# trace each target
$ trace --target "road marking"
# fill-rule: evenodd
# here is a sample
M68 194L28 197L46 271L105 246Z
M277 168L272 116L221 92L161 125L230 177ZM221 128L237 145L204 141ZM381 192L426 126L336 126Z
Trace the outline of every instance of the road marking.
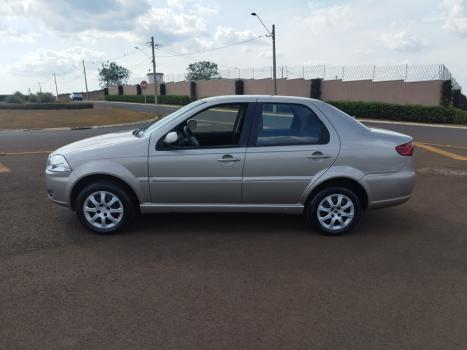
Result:
M4 165L0 162L0 173L5 173L10 172L10 169Z
M445 144L441 144L431 143L423 142L423 144L431 146L439 147L443 147L459 149L463 149L467 150L467 147L465 146L460 146Z
M463 161L467 161L467 157L461 156L441 149L433 146L418 142L414 142L415 146L426 150L436 154L440 155L456 160Z
M0 156L17 155L23 155L40 154L49 154L53 152L51 151L26 151L24 152L0 152Z

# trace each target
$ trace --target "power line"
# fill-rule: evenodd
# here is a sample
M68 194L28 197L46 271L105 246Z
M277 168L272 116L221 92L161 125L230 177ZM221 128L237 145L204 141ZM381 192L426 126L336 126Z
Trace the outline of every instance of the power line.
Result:
M159 58L168 57L177 57L186 56L197 55L206 53L226 48L234 46L239 45L245 44L249 42L255 41L266 36L262 35L257 37L242 41L238 42L231 43L218 47L201 51L188 53L184 53L173 55L162 56L158 56Z

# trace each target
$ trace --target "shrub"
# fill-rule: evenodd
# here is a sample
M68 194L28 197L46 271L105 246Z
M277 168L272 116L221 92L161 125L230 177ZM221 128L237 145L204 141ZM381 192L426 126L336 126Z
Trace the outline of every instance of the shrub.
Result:
M448 81L443 81L441 89L441 105L445 107L449 107L451 105L453 96L452 85L452 81L450 80L446 80Z
M389 104L385 103L373 102L333 101L327 101L332 105L352 116L367 118L380 119L415 122L438 123L453 123L454 115L454 109L440 106L403 105Z
M5 100L8 103L20 104L25 102L27 98L25 98L27 97L20 92L18 91L11 95L7 96Z
M56 98L50 93L47 92L45 93L38 92L36 96L36 101L39 103L48 103L55 102ZM30 102L34 102L32 101L30 100Z
M162 96L158 96L158 103L162 104L185 105L191 102L189 96L169 95ZM108 95L104 97L106 101L130 102L135 103L144 103L145 99L144 100L144 95ZM154 95L148 95L145 102L154 104Z
M456 124L467 124L467 111L460 109L456 108L452 108L452 109L454 112L453 123Z
M164 104L183 105L190 104L191 100L189 96L177 95L163 95L165 96L160 96L158 97L159 103Z

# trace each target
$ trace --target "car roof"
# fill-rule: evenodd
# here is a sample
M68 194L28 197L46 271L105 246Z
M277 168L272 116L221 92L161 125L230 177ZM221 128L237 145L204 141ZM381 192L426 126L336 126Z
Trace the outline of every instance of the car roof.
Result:
M314 101L314 99L303 97L292 96L274 95L226 95L222 96L219 96L203 98L202 100L211 103L220 103L243 102L255 102L258 100L269 102L281 102L286 103L309 102Z

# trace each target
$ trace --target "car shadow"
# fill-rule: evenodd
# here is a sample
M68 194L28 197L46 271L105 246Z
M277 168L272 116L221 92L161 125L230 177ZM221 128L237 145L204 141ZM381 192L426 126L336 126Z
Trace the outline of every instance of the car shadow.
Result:
M289 232L296 232L307 233L314 232L312 228L306 224L305 220L301 215L242 213L162 213L158 214L148 214L139 216L128 226L126 231L133 233L141 233L149 231L156 233L186 234L193 233L210 233L214 234L231 233L269 234Z

